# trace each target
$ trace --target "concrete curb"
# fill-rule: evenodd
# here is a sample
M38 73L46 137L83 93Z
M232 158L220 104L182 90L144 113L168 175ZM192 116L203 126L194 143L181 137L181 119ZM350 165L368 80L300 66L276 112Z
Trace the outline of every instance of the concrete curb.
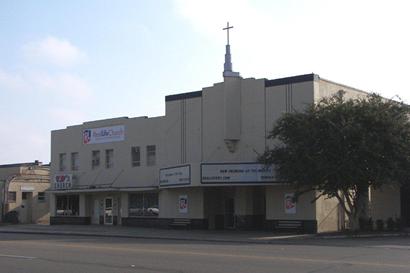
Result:
M140 239L163 240L192 241L197 242L229 243L242 244L240 243L253 244L275 244L279 242L283 242L289 240L318 239L328 240L335 239L373 238L400 237L406 237L410 236L410 232L395 233L365 234L321 235L316 234L296 235L280 235L276 236L251 239L239 239L235 240L231 239L215 238L196 238L190 237L168 236L138 235L123 234L107 233L108 234L100 233L79 232L71 231L52 231L30 230L0 230L0 233L19 234L30 234L51 235L74 236L102 237L109 238L127 238Z
M408 232L404 232L400 233L391 233L371 234L361 234L341 235L317 235L316 238L319 239L339 239L366 238L376 238L395 237L405 237L410 236L410 233Z
M166 240L192 241L201 242L212 242L231 243L242 244L240 243L257 244L265 244L274 243L271 241L265 241L243 240L216 239L208 238L210 239L202 238L188 238L165 236L156 236L134 235L110 234L87 233L83 232L72 232L52 231L54 232L48 231L24 231L18 230L14 231L6 230L0 230L0 233L19 234L30 234L51 235L74 236L104 237L109 238L126 238L143 239Z

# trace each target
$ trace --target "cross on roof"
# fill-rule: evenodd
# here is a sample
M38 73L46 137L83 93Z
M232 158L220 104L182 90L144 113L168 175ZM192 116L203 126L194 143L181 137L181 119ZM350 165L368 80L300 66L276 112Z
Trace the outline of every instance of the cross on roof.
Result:
M225 28L223 28L223 30L227 30L227 43L229 46L229 29L233 28L233 26L229 26L229 22L227 22L227 27Z

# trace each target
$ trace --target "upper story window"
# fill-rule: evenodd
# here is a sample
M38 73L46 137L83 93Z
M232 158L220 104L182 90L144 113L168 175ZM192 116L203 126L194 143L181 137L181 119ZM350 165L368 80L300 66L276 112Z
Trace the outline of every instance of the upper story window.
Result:
M78 152L75 152L71 153L71 169L72 171L76 171L79 170L79 154Z
M146 147L147 165L148 166L154 166L156 163L156 146L154 145L149 145Z
M65 171L66 169L66 153L60 153L59 156L59 170L61 171Z
M106 168L112 168L114 165L113 158L114 160L113 156L114 158L114 153L113 149L109 149L105 150L105 164Z
M92 151L92 169L94 169L100 166L100 151L98 150L94 150L96 151Z
M140 166L140 147L131 147L131 162L133 167Z

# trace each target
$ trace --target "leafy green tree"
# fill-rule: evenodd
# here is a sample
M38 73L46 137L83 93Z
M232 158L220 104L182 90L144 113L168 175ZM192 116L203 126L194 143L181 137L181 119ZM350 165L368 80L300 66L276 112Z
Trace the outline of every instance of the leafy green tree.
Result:
M338 199L349 219L350 229L355 230L359 228L359 219L367 219L368 191L370 186L376 189L387 184L408 184L410 176L410 111L408 106L401 102L385 99L373 93L356 99L345 99L343 90L338 93L309 106L304 111L284 114L277 122L268 137L276 143L272 148L266 150L259 160L267 164L274 164L279 179L291 183L296 189L296 196L312 190L319 193L315 201L321 196Z

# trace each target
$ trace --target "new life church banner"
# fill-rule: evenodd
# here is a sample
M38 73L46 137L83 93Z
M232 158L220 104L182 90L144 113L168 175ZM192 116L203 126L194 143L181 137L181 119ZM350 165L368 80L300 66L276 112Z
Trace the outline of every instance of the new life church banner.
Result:
M125 126L123 125L117 125L119 126L104 127L100 128L88 129L83 130L83 144L95 144L111 142L122 141L125 139Z

